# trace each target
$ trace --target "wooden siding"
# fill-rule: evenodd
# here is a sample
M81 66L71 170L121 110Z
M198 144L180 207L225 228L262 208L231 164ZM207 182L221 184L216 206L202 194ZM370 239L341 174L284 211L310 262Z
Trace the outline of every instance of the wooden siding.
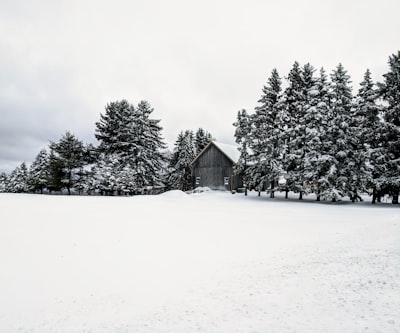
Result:
M239 177L233 175L233 164L231 160L224 155L214 144L210 144L194 162L192 166L193 187L209 187L215 190L233 190L238 188L241 184ZM229 177L229 184L225 186L225 177ZM196 185L196 178L200 176L200 182Z

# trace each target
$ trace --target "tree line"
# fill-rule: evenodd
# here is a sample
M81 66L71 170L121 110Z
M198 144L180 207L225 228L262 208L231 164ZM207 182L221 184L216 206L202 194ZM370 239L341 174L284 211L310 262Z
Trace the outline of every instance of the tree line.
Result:
M371 78L371 72L367 69L357 93L353 96L350 77L341 63L328 76L323 68L318 71L309 63L302 66L296 61L286 78L285 88L277 70L273 69L256 108L251 114L244 110L238 111L235 125L235 138L240 147L241 154L239 162L236 167L236 172L241 174L248 187L260 190L266 189L273 198L276 191L295 192L299 194L299 200L305 194L314 193L318 201L322 199L335 201L342 197L348 196L352 201L361 200L360 193L369 193L372 197L372 203L379 202L384 195L392 196L392 203L398 203L400 184L400 52L389 57L389 70L383 77L383 82L374 83Z
M366 71L357 93L353 95L350 76L340 63L329 76L323 68L318 71L310 64L301 65L296 61L284 81L276 69L272 70L253 114L241 109L237 114L234 136L241 154L235 168L235 172L242 175L247 188L266 190L273 198L276 191L293 192L298 193L300 198L313 192L318 200L337 200L348 195L352 201L361 200L360 193L369 193L374 203L381 200L384 195L392 196L393 203L398 203L400 178L400 51L388 57L389 70L383 77L383 82L372 82L370 70ZM161 133L160 121L151 117L153 109L148 102L142 101L136 106L125 100L108 103L95 126L95 136L99 143L97 147L84 143L67 131L58 142L52 142L41 150L29 167L24 162L13 170L10 175L0 174L0 192L29 192L36 193L51 192L113 194L139 194L173 189L192 190L192 184L190 163L212 138L210 133L201 128L196 131L186 130L179 133L172 152L168 151Z
M168 189L175 188L185 190L189 189L191 183L189 178L190 162L194 157L211 139L211 134L200 127L195 133L191 130L187 130L179 134L173 152L169 153L161 133L160 121L151 117L153 109L147 101L141 101L136 107L125 100L108 103L105 108L105 112L100 114L100 119L95 125L95 136L99 143L97 147L84 143L68 131L61 138L58 142L52 142L40 151L29 167L23 162L12 171L10 175L0 174L0 192L25 193L58 193L62 191L67 193L113 195L130 195L148 193L155 193Z

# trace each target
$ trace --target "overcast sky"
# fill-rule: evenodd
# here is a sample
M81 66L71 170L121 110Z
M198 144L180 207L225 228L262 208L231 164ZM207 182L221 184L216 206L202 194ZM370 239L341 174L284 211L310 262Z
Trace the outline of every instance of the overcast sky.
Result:
M107 103L125 98L133 104L146 99L154 108L153 118L161 119L163 135L171 148L180 130L202 127L211 132L221 142L234 143L233 126L237 111L243 108L253 111L272 69L276 67L281 76L286 76L294 61L309 62L316 68L323 66L330 73L340 61L351 75L355 92L366 68L370 68L375 81L380 81L387 70L387 58L400 48L400 0L288 0L284 1L256 0L146 0L140 1L130 0L0 0L0 171L9 172L23 161L30 163L49 140L56 141L68 130L85 142L97 144L94 135L95 124Z

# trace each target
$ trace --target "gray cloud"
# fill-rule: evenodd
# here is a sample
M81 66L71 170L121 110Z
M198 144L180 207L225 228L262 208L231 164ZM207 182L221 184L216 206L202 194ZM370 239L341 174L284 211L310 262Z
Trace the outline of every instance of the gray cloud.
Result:
M94 125L107 102L124 98L135 104L146 98L155 109L154 117L161 119L165 137L171 146L180 130L204 127L220 140L233 143L233 122L240 108L253 109L272 68L276 67L282 76L286 75L295 60L301 63L309 62L316 67L324 66L329 73L340 61L350 71L355 91L366 68L371 68L375 80L379 80L387 68L386 63L389 55L397 51L400 23L397 17L400 7L398 0L367 1L307 0L268 1L263 0L245 1L192 1L176 0L122 1L96 1L4 0L0 4L0 171L9 171L23 161L31 161L42 147L46 146L49 140L56 140L68 129L84 141L94 143Z

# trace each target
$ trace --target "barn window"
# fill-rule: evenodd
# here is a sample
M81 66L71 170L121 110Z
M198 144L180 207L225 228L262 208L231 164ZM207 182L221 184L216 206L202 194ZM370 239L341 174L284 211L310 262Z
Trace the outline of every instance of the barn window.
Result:
M200 177L196 177L195 182L196 180L196 185L200 185Z
M229 185L229 177L224 177L224 185Z

